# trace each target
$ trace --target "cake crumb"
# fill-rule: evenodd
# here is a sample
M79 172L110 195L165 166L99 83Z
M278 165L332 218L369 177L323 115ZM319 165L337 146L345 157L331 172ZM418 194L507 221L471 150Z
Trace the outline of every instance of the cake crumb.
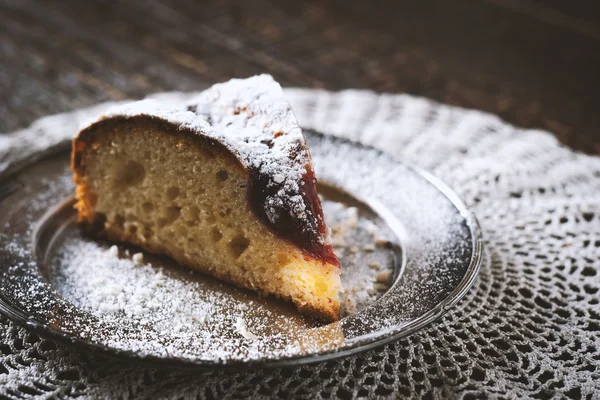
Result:
M369 268L378 269L380 268L380 263L378 262L369 262L368 264Z
M119 253L119 250L117 246L115 245L114 245L110 247L107 252L109 256L118 257Z
M144 259L143 253L135 253L132 258L135 264L142 264Z
M374 223L370 221L366 221L365 227L368 233L373 237L375 237L379 232L379 228Z
M347 209L348 217L347 223L349 227L354 228L358 225L359 217L358 209L355 207L350 207Z
M387 283L390 281L391 275L391 270L388 269L388 270L379 271L375 276L377 282L382 283Z
M357 311L357 306L356 301L349 297L345 297L347 298L344 298L344 307L347 313L353 315L351 314L355 314Z
M375 250L375 246L371 244L368 244L363 247L363 251L368 252L374 252Z
M377 247L384 247L389 246L390 243L389 240L388 240L384 238L378 238L375 243Z
M343 236L335 232L332 241L332 245L335 247L344 247L346 246L346 242Z
M236 320L236 322L235 326L237 330L244 338L249 339L255 339L256 337L254 334L247 330L247 328L245 322L242 318L238 317Z

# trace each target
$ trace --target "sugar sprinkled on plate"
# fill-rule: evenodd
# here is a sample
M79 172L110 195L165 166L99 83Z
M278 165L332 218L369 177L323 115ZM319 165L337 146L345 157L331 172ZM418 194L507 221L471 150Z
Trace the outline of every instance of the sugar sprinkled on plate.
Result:
M108 342L118 348L150 353L161 347L171 356L211 359L250 359L264 356L267 351L279 351L278 355L297 354L301 349L296 341L308 330L317 326L315 321L301 316L287 303L271 298L266 299L224 283L198 275L189 275L188 271L163 258L141 253L122 246L104 244L82 237L75 228L57 246L55 255L51 263L51 284L63 297L107 323L122 326L133 326L145 334L137 338L108 337ZM333 241L343 241L346 246L335 246L343 264L342 279L345 289L341 297L343 315L351 315L376 300L388 288L377 279L377 273L393 268L393 259L387 250L378 253L361 251L366 242L373 246L374 240L371 231L376 230L378 235L388 235L384 227L378 227L357 209L340 203L324 200L327 223L332 227ZM379 269L369 269L367 259L379 259Z

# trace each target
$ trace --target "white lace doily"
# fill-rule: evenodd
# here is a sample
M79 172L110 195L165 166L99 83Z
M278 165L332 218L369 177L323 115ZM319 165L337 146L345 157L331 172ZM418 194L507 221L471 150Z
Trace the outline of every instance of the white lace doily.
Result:
M397 155L402 161L424 167L451 185L478 216L487 244L488 258L472 290L458 306L433 326L389 346L339 361L290 369L237 371L177 371L121 365L93 354L81 353L26 332L5 319L0 320L0 395L17 398L41 396L107 398L267 397L304 398L371 396L429 396L433 398L474 397L526 398L533 397L600 398L600 159L575 153L559 144L549 133L517 129L488 114L456 108L405 95L376 94L368 91L346 91L338 93L289 88L287 92L302 126L368 143ZM26 129L0 138L0 170L4 170L26 156L59 143L74 134L80 122L106 105L42 119ZM170 100L184 101L187 94L166 94Z

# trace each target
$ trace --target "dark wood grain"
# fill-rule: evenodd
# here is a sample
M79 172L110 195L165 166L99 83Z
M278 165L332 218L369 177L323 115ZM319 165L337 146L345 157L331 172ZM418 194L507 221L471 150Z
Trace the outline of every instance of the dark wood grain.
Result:
M197 90L213 82L265 72L273 74L282 84L337 89L352 87L415 94L451 104L492 112L518 126L551 130L563 143L590 153L600 153L600 11L595 2L525 1L508 0L404 1L400 2L331 0L316 1L298 0L278 1L260 0L158 1L0 0L0 133L23 127L38 117L111 99L136 98L157 90Z

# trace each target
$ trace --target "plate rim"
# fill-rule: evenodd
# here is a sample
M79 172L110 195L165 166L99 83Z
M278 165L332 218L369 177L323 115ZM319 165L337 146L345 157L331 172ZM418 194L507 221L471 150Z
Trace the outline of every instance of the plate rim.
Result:
M349 346L342 349L335 348L314 354L300 354L274 359L261 359L221 361L190 359L178 357L163 357L152 355L142 355L132 350L126 350L109 347L101 344L88 342L79 337L70 335L28 318L27 314L11 305L0 291L0 314L21 326L43 337L50 338L64 344L74 346L98 353L125 362L129 361L141 364L150 363L154 366L162 366L189 369L217 368L231 370L253 367L267 368L294 367L330 361L346 357L377 348L409 336L441 318L465 296L473 285L482 265L484 250L482 230L475 215L452 188L431 173L419 167L406 164L384 151L369 145L334 135L326 134L313 129L301 128L304 132L342 142L392 157L394 161L412 171L424 179L448 199L456 209L465 222L471 236L472 255L463 277L450 294L430 310L406 324L397 325L367 335L355 341ZM64 142L20 159L0 173L0 183L9 179L25 168L68 149L72 141L66 139Z

